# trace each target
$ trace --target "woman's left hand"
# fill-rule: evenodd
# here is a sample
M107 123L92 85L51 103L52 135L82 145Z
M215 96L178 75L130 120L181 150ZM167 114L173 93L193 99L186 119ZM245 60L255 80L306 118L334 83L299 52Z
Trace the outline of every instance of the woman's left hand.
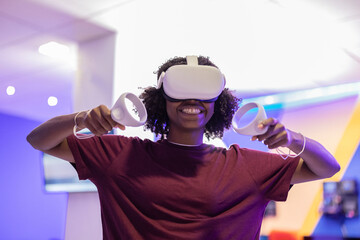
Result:
M256 140L261 141L266 145L267 145L269 149L274 149L280 147L288 147L291 143L292 142L292 138L291 131L288 131L283 124L278 121L277 119L273 118L268 118L260 123L258 126L261 129L268 127L268 129L264 134L255 136L252 137L251 140L254 141Z

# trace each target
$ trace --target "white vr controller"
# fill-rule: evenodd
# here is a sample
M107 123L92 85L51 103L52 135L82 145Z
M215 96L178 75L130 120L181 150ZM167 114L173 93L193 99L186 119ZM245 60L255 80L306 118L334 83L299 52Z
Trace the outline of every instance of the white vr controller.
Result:
M113 120L125 126L129 126L136 127L143 125L146 121L147 117L147 112L145 107L141 100L135 95L131 93L126 92L121 95L111 109L111 116ZM267 118L266 113L263 106L257 103L253 102L244 105L238 109L234 116L232 120L232 126L235 132L244 135L250 135L252 136L264 134L268 128L266 127L262 129L258 128L259 123ZM254 108L258 109L256 116L250 123L243 127L239 127L241 119L247 112ZM139 115L139 119L135 119L131 114L125 103L125 99L130 100L134 105Z
M268 130L268 126L260 129L258 126L260 122L266 119L267 119L266 113L263 106L257 103L253 102L244 105L240 108L237 111L234 116L232 120L232 126L235 132L236 132L243 135L247 135L254 136L263 134ZM241 118L250 110L255 108L259 109L258 110L257 113L254 119L249 123L243 127L239 127Z
M137 127L142 125L146 122L147 116L147 112L145 107L141 100L135 95L131 93L127 92L121 95L111 109L111 116L113 120L125 126ZM133 103L136 108L136 110L139 115L139 119L134 118L131 114L125 103L125 99L129 100Z
M147 112L145 107L141 100L135 95L131 93L126 92L121 95L111 109L111 116L113 120L125 126L129 126L136 127L143 125L146 121L147 117ZM255 102L251 102L242 106L242 107L238 109L234 116L232 120L232 126L235 132L244 135L250 135L252 136L264 134L268 128L266 127L262 129L258 128L259 123L267 118L266 113L263 106ZM247 112L254 108L258 109L256 116L250 123L243 127L239 127L241 119ZM134 105L139 115L139 119L135 119L131 114L125 103L125 99L130 100Z

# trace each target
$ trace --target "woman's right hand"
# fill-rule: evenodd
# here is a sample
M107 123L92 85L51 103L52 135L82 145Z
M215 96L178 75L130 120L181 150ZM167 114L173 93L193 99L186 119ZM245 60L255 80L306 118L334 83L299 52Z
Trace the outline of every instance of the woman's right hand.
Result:
M113 129L115 127L120 129L125 130L125 126L114 121L111 116L111 112L109 108L107 106L103 105L99 105L99 106L88 111L84 111L79 114L76 119L76 123L79 129L88 128L94 135L99 136L100 136L107 133Z

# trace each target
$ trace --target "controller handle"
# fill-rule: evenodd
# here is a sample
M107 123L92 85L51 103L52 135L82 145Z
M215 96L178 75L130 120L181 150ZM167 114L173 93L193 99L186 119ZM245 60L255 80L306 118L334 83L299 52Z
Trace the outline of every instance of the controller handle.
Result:
M125 126L130 126L135 127L143 125L146 121L147 117L147 112L145 107L141 100L135 95L132 93L126 92L121 95L111 109L111 116L113 120ZM130 100L135 106L140 118L139 120L136 119L132 116L127 108L125 101L126 98Z
M267 119L266 113L263 106L260 104L253 102L244 105L240 108L237 111L234 116L232 120L232 126L235 132L236 132L243 135L247 135L254 136L263 134L268 130L267 126L263 128L262 129L258 128L259 123L264 120ZM245 126L240 128L238 128L240 119L250 110L255 108L259 109L258 110L256 117L249 123Z

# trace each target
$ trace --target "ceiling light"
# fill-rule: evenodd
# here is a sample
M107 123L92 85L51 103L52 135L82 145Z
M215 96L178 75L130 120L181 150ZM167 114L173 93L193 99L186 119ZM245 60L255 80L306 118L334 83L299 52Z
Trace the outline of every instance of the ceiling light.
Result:
M40 46L39 45L38 52L41 53L41 54L57 60L59 60L65 63L69 64L74 67L76 67L77 58L77 54L76 47L74 46L69 46L52 41L49 42L44 44Z
M38 48L39 53L40 53L47 56L55 58L62 58L70 54L70 49L68 46L52 41L42 45Z
M10 95L14 95L15 91L15 87L11 86L8 86L6 90L7 94Z
M58 99L56 97L52 96L51 95L48 99L48 105L51 106L56 106L58 102Z
M264 102L266 105L270 105L275 103L279 100L277 100L277 96L273 95L269 95L271 96L265 96L264 98Z

